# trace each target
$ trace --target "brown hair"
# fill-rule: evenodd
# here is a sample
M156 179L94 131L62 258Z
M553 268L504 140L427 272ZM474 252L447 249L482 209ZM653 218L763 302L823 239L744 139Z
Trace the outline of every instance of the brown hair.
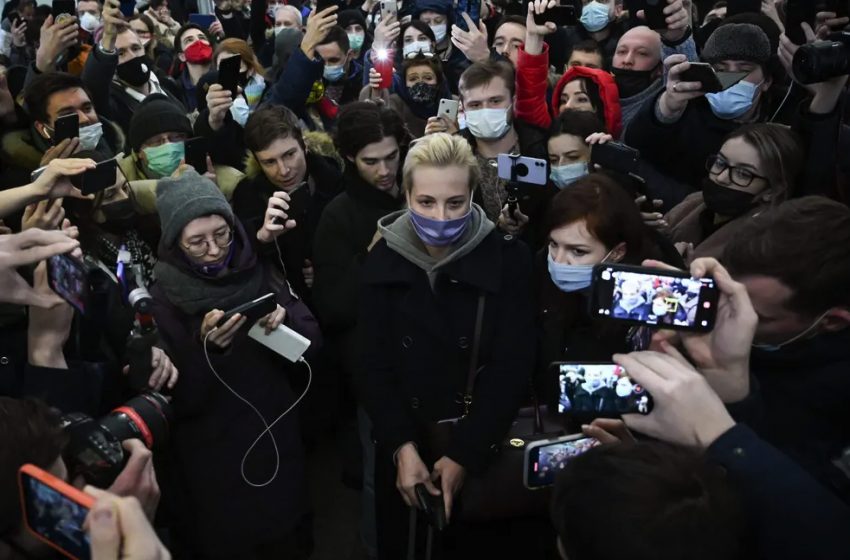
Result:
M623 188L612 179L600 173L593 173L577 181L568 188L562 190L552 199L544 224L547 235L554 230L585 219L587 230L610 251L624 241L626 245L626 256L623 262L639 262L644 250L644 240L646 233L638 208Z
M278 139L292 137L298 142L302 149L306 149L304 142L302 131L299 125L298 119L292 111L284 106L267 104L261 106L249 116L244 129L244 138L246 146L250 151L255 153L266 148Z
M488 84L496 77L503 78L512 98L515 94L515 71L513 67L509 62L502 60L498 61L488 60L487 61L474 63L465 70L460 77L459 82L459 89L462 99L464 90L467 90Z
M732 274L737 277L756 275L775 278L791 289L793 293L786 305L788 309L812 318L833 307L840 306L850 308L850 239L850 208L840 203L820 196L810 196L785 202L750 219L730 243L726 245L722 260Z
M335 147L341 156L355 158L358 153L369 144L376 143L387 137L395 138L399 146L400 156L403 156L404 150L409 141L409 134L402 118L394 109L367 101L351 103L343 106L338 116L337 123L337 128L334 138Z
M239 55L244 63L258 75L265 77L265 71L256 56L253 50L246 41L236 38L229 38L224 40L216 46L213 58L216 61L221 53L233 53Z
M420 56L409 59L404 59L402 63L402 70L401 74L406 82L407 73L410 68L424 66L429 67L435 74L437 81L437 85L441 87L445 79L442 68L442 64L438 56L433 56L429 58L424 56Z
M740 127L725 137L723 143L733 139L740 138L753 147L757 152L761 161L761 166L768 183L768 188L772 195L771 202L778 203L788 198L794 193L796 183L803 168L804 160L804 150L799 136L789 128L783 125L771 123L759 123Z

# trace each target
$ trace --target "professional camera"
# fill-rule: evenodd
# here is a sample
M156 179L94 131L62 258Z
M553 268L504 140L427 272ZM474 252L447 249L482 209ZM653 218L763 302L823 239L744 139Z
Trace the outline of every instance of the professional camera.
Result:
M820 41L802 46L797 51L793 59L793 73L802 84L809 84L823 82L835 77L850 74L850 32L840 32L829 35L826 41Z
M71 476L82 475L88 483L105 488L112 484L126 464L127 455L121 445L124 440L139 439L149 448L163 445L167 440L172 413L170 405L163 395L149 391L134 397L98 421L82 413L72 413L61 416L61 426L71 439L63 454Z

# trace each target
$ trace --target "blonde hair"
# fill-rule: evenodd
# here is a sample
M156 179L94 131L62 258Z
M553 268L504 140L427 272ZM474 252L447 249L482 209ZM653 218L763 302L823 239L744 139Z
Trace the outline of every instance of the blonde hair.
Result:
M468 142L464 138L443 133L437 133L420 138L411 147L404 162L402 180L402 187L405 193L410 193L413 186L413 173L416 168L422 166L444 167L455 166L469 169L469 188L471 192L475 190L480 178L480 172L477 161Z

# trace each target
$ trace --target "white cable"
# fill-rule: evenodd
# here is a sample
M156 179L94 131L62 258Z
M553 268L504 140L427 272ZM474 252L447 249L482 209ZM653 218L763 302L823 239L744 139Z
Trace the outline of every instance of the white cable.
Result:
M768 122L772 123L778 115L784 106L788 99L794 87L796 82L792 81L790 85L783 100L772 117Z
M312 380L312 370L308 362L302 356L298 361L304 364L308 371L308 381L304 390L288 409L281 414L270 424L265 419L261 412L249 401L232 388L228 383L223 380L211 363L207 348L208 337L218 328L216 327L205 336L203 343L204 354L209 367L217 379L234 395L245 404L249 406L261 421L265 428L257 437L248 449L242 459L240 471L243 479L248 485L257 488L262 488L272 483L278 474L280 465L280 455L276 440L271 429L300 403L306 395L310 388ZM270 436L275 452L275 468L273 473L267 481L258 484L249 480L245 474L245 462L254 448L267 432Z

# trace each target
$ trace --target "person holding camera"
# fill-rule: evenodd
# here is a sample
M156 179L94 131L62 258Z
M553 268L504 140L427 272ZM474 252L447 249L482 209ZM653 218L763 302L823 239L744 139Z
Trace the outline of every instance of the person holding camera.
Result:
M408 537L406 507L420 507L414 487L423 483L431 496L441 496L454 537L446 549L459 554L488 544L463 537L475 524L463 524L463 483L485 473L528 390L534 355L533 305L531 299L531 257L523 244L499 236L481 208L472 202L478 182L478 166L469 146L461 137L437 134L424 137L411 148L402 170L402 186L409 208L379 220L380 237L363 266L359 318L361 352L359 389L363 404L374 425L376 448L375 480L379 558L400 558ZM460 394L472 363L479 365L473 394ZM436 433L450 429L447 446L441 445Z
M272 274L258 258L253 244L225 198L212 181L187 168L178 177L160 180L157 186L157 208L163 228L155 274L157 280L151 290L154 301L153 312L165 347L169 348L183 376L172 394L176 416L172 432L172 456L176 467L174 541L188 553L210 558L307 558L313 543L305 515L307 511L303 447L296 415L292 412L278 418L296 402L290 379L301 384L304 368L296 367L248 336L247 315L235 314L225 319L226 311L270 293L275 294L275 310L258 321L267 337L275 333L279 325L286 325L311 340L313 352L322 343L317 324L307 307L293 295L287 282Z

